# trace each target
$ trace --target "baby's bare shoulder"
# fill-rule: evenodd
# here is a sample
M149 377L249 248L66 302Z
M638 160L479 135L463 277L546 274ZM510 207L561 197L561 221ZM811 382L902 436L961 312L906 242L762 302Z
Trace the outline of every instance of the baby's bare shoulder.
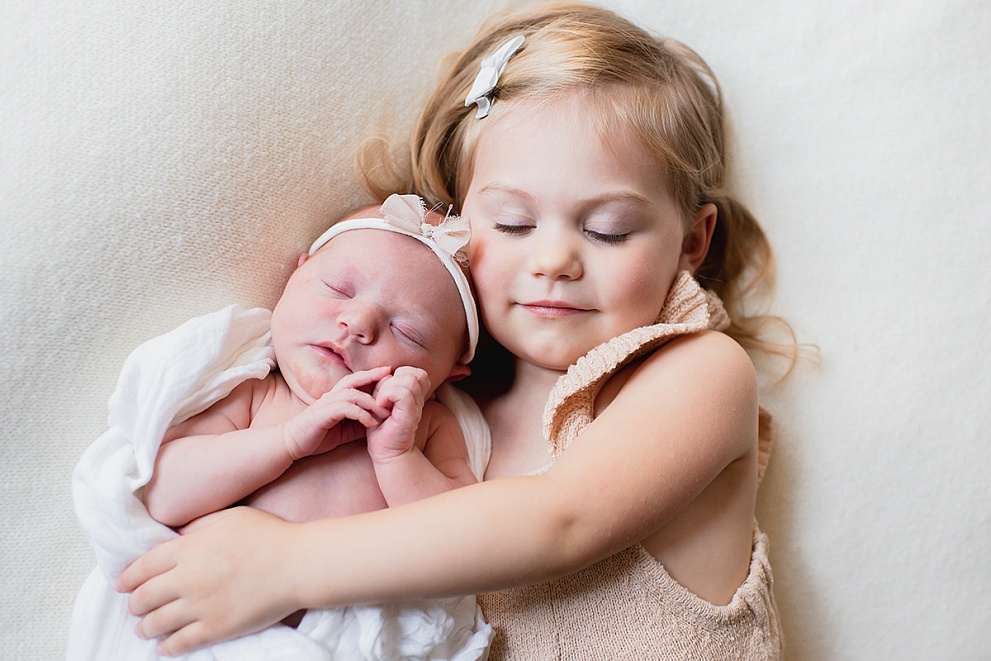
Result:
M451 410L436 400L432 400L425 403L418 434L425 433L424 445L420 447L428 460L441 472L462 485L474 483L476 480L468 464L468 451L465 437L458 419Z
M422 438L424 445L428 442L435 441L445 441L456 433L460 443L460 426L454 414L443 404L436 400L428 400L423 406L420 423L417 430L418 440Z
M248 428L257 418L269 415L276 399L281 378L278 374L271 374L262 379L248 379L237 386L225 397L200 414L183 423L187 433L220 433Z

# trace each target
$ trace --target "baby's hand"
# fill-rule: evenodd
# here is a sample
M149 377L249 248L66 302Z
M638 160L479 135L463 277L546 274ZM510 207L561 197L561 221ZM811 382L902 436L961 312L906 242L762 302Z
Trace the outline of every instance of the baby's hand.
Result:
M352 373L344 377L330 390L303 411L284 424L282 437L288 452L293 461L306 457L323 453L363 436L350 429L351 425L342 425L343 420L353 420L367 429L375 427L391 413L389 407L377 403L376 397L366 391L374 384L379 384L383 377L389 378L389 366Z
M370 428L367 435L369 453L374 461L387 460L409 451L414 446L416 430L420 422L425 401L430 388L430 383L426 372L419 368L404 366L397 368L392 376L381 379L377 385L374 393L376 404L391 411L375 429Z

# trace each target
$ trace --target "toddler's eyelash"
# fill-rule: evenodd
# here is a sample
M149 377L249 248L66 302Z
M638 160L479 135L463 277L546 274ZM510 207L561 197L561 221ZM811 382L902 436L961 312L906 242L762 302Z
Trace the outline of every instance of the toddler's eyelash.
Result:
M586 230L586 234L593 239L604 243L615 244L621 243L627 240L629 236L629 233L617 234L608 234L597 232L590 230Z
M532 229L530 226L522 225L512 225L497 223L495 223L494 228L497 231L508 234L522 234L527 232Z
M609 244L617 244L625 241L629 238L629 233L615 234L602 233L590 230L585 230L586 235L596 241ZM494 229L502 233L513 235L525 234L533 229L530 225L512 225L496 223Z

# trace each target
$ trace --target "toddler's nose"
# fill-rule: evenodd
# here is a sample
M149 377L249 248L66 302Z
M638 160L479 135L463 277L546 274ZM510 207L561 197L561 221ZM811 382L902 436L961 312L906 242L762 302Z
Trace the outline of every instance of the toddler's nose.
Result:
M539 232L531 246L530 259L530 268L533 275L542 276L553 280L564 279L578 279L582 274L582 266L579 248L576 244L574 237L563 231L553 231L549 229L543 232Z

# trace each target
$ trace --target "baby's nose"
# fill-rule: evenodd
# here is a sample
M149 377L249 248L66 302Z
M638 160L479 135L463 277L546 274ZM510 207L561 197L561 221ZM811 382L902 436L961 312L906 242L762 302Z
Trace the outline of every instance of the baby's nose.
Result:
M384 316L380 308L373 303L362 301L352 301L350 305L339 315L338 322L345 330L348 335L360 343L367 344L374 342L379 334Z

